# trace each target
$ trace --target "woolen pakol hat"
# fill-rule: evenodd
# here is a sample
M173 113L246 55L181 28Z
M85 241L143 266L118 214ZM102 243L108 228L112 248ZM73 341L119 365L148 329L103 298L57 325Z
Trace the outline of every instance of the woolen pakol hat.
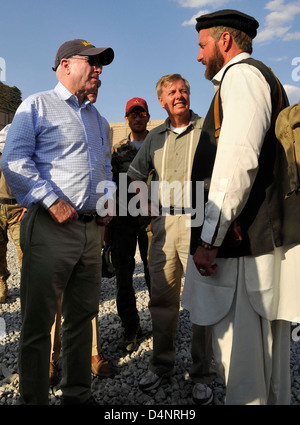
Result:
M257 34L257 29L259 25L258 21L254 18L250 16L236 10L226 9L212 13L199 16L196 20L196 29L198 33L201 29L205 29L217 26L224 26L233 28L244 32L248 35L253 39Z
M52 68L55 72L63 58L67 59L75 55L93 56L98 55L100 59L101 65L109 65L113 61L114 57L114 52L112 48L106 47L101 47L97 48L89 42L85 40L81 39L76 39L67 41L60 46L57 52L55 59L54 67Z

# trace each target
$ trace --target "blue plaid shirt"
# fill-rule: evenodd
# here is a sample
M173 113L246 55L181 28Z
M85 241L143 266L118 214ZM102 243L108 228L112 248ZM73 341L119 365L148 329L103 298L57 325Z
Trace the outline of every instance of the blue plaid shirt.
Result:
M2 169L8 184L19 204L26 207L39 202L48 209L58 197L67 201L78 211L86 211L95 210L97 201L104 194L97 193L97 186L100 181L112 181L111 164L111 145L109 133L109 125L87 98L80 107L75 96L60 83L52 90L30 96L21 104L16 113L8 134L1 162Z

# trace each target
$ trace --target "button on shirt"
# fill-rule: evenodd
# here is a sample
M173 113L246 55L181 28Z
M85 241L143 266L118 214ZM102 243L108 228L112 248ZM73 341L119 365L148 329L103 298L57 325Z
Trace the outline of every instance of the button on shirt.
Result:
M36 94L26 99L18 109L8 134L1 163L4 174L19 204L26 207L39 202L46 208L50 207L57 198L61 198L68 202L78 211L86 211L95 210L97 201L103 194L97 192L97 184L106 180L110 188L112 178L111 167L111 145L109 135L109 125L87 98L80 107L76 97L59 82L53 90Z

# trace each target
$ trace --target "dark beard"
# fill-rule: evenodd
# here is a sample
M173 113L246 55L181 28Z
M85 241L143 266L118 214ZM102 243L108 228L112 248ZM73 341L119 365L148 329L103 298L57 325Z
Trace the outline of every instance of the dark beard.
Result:
M207 63L205 63L206 67L205 75L205 79L212 80L217 73L221 70L224 64L224 59L222 55L221 54L219 47L215 44L215 56Z
M139 133L143 133L145 132L145 128L136 128L134 125L132 129L134 132L134 133L141 134Z

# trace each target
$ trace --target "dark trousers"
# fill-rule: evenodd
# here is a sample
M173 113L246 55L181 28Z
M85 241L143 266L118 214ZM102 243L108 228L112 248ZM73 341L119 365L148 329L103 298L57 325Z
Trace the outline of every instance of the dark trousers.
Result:
M56 224L44 208L37 205L29 209L21 223L20 240L24 255L23 259L20 291L22 324L19 353L20 391L22 402L26 404L48 404L49 386L49 368L51 341L50 333L58 305L58 299L62 297L62 312L64 317L62 346L63 356L61 388L64 396L78 403L83 403L91 397L91 371L92 319L98 314L101 278L101 229L94 220L88 223L76 220L63 226Z
M149 217L114 217L111 226L111 246L112 260L115 270L117 282L117 295L116 300L118 313L126 332L136 330L139 324L139 317L136 304L135 292L133 286L133 275L135 267L135 257L137 242L144 267L144 273L146 284L150 294L150 279L148 267L148 247L149 247L147 227L149 223Z

